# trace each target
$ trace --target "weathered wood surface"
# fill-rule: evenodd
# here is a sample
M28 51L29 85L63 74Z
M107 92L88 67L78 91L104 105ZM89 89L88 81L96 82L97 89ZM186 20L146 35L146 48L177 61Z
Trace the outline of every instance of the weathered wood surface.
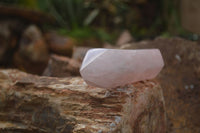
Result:
M15 70L0 70L0 133L14 133L18 132L23 133L166 133L166 121L164 103L162 92L162 90L156 81L150 81L138 82L125 87L110 89L96 88L88 86L80 77L72 78L63 78L41 77L31 75Z

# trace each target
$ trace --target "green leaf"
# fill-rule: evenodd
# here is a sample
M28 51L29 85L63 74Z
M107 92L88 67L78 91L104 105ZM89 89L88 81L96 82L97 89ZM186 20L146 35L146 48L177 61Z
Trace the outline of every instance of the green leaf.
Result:
M99 13L99 9L94 9L87 17L84 22L84 25L87 26L92 23L93 20L97 17Z

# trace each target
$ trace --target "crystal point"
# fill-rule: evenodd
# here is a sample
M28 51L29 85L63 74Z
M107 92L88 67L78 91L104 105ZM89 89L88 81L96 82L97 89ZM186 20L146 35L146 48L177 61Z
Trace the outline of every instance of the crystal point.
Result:
M139 81L144 80L155 78L157 75L161 70L164 65L163 59L161 54L159 50L157 49L150 49L132 50L128 50L108 49L99 48L97 49L92 49L88 51L84 59L81 67L80 70L81 75L87 84L98 87L105 88L113 88L118 86L122 86L128 84Z

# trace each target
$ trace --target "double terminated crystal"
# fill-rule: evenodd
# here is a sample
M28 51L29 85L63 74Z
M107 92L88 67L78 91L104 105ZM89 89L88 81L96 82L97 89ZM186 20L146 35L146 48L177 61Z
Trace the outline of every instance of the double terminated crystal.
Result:
M143 80L151 79L157 76L157 75L161 70L164 65L163 59L161 54L159 50L157 49L132 50L126 50L108 49L104 49L98 48L100 49L92 49L88 51L83 61L80 71L81 75L87 84L98 87L107 88L113 88L118 86L122 86L127 84Z

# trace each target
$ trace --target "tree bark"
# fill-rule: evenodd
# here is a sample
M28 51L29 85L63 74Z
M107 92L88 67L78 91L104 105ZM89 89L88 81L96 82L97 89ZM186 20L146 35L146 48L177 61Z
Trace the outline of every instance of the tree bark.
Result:
M15 70L0 70L0 133L14 133L18 132L23 133L148 133L166 133L166 120L163 95L160 85L155 81L147 81L139 82L126 86L113 89L97 88L89 86L79 77L71 78L63 78L41 77L28 74Z

